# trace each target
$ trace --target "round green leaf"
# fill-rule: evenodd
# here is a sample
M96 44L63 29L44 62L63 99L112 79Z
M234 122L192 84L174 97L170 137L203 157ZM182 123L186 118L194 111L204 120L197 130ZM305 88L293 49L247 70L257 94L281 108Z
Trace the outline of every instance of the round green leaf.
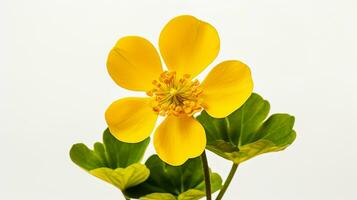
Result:
M81 143L73 145L70 151L70 157L74 163L88 171L96 168L105 167L113 169L120 168L124 168L132 164L140 162L143 156L150 141L150 137L138 143L128 143L122 142L116 139L109 131L109 129L106 129L103 134L103 143L98 142L94 144L94 150L89 149L86 145Z
M115 168L117 169L104 168L106 167L94 169L89 171L89 173L115 186L121 190L123 191L127 188L135 186L145 181L149 176L150 172L145 165L137 163L129 166L125 168Z
M201 199L201 198L206 196L206 193L203 191L195 189L190 189L182 193L178 196L178 200L194 200Z
M151 193L153 194L149 194L139 198L141 199L139 200L177 200L175 196L169 193Z
M265 120L268 115L270 108L269 103L257 94L253 93L247 101L237 110L225 118L214 118L208 115L204 110L197 118L205 129L207 137L207 149L215 153L220 156L230 160L238 164L263 153L279 151L284 149L288 146L295 140L296 134L293 129L294 121L294 117L287 114L274 114Z
M126 143L118 140L106 129L103 134L103 143L98 142L94 144L93 150L89 149L86 145L81 143L73 145L70 151L70 156L73 162L91 174L107 182L112 184L121 190L125 190L126 188L135 186L145 181L149 176L150 172L145 165L137 163L141 160L150 141L150 137L141 142L137 143Z
M86 170L90 170L106 166L105 161L106 158L101 156L97 151L89 149L85 144L80 143L78 144L74 144L71 149L70 152L70 156L73 162L82 168ZM102 145L101 142L100 145Z
M204 174L203 174L201 158L199 157L193 159L189 159L186 163L180 166L172 166L167 164L160 159L157 155L153 155L147 160L145 164L150 170L150 175L148 179L144 182L132 188L128 188L125 192L126 195L132 198L148 198L148 196L153 199L159 195L165 194L169 194L173 195L177 199L182 199L186 200L191 199L199 199L205 196L205 189ZM222 185L222 180L220 176L215 173L211 173L211 187L212 193L220 189Z
M138 143L128 143L122 142L118 140L110 133L109 129L106 129L103 135L103 142L105 147L107 159L108 159L108 167L114 169L119 167L123 168L128 166L134 163L140 162L143 156L150 141L150 137Z

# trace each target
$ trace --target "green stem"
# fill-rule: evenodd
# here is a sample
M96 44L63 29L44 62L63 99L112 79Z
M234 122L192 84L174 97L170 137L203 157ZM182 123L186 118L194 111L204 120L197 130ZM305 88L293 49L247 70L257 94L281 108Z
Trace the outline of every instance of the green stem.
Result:
M228 176L226 180L217 197L216 200L221 200L226 191L234 176L238 167L238 164L233 164L230 171Z
M207 200L212 200L211 194L211 190L210 175L207 159L206 152L204 151L201 156L201 157L203 168L205 180L206 192L206 196Z

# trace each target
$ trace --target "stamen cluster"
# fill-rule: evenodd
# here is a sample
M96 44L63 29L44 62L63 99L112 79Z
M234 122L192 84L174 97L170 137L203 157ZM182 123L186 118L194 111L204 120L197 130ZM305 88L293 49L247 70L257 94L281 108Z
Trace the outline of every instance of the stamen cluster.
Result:
M190 75L186 74L179 78L177 77L176 72L170 72L164 71L160 76L158 80L154 80L152 83L155 87L151 90L146 93L153 98L152 106L154 111L160 115L165 116L173 114L173 115L178 116L183 114L185 115L192 116L193 114L202 110L202 89L200 88L200 84L198 80L191 81Z

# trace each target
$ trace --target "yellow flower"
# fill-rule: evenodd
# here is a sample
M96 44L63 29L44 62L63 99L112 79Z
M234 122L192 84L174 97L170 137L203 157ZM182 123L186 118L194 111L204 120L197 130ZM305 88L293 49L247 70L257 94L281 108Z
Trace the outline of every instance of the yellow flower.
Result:
M135 36L122 37L110 52L107 62L107 69L113 80L120 86L130 90L146 92L147 96L142 98L132 97L120 99L112 103L106 111L105 116L110 131L119 140L130 143L137 143L149 137L154 128L159 115L166 117L156 130L154 136L154 146L159 157L167 163L175 166L183 164L187 159L199 156L204 151L206 144L206 138L204 129L200 123L193 118L194 114L204 109L211 116L217 118L225 117L240 107L252 93L253 85L250 70L247 65L235 60L225 61L214 67L202 83L193 78L205 69L217 56L220 48L220 40L216 29L211 25L192 16L183 15L172 19L163 29L159 38L159 47L161 55L167 67L167 71L163 70L159 54L148 40Z

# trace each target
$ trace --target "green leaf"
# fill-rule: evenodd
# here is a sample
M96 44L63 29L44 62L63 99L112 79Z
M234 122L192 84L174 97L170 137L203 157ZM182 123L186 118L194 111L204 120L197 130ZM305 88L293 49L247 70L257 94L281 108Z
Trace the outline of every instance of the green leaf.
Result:
M153 194L149 194L139 198L141 199L139 200L176 200L176 197L173 195L169 193L151 193Z
M184 164L180 166L171 166L162 161L157 155L153 155L147 160L145 164L150 170L150 177L144 182L135 187L129 188L125 191L126 195L132 198L139 198L162 199L160 195L169 194L173 195L176 199L185 200L190 200L199 199L205 196L205 189L204 176L202 168L201 157L190 159ZM220 189L222 185L222 179L217 173L211 173L212 193Z
M222 186L222 180L219 174L217 173L210 172L211 188L212 192L218 191ZM205 191L206 187L205 189L205 182L203 181L201 181L200 184L195 187L195 189L202 191Z
M107 167L114 169L120 167L126 167L134 163L140 162L143 156L150 141L150 137L138 143L127 143L117 140L110 132L107 128L103 135L103 140L106 152L105 154L108 160L108 165Z
M232 161L238 164L263 153L279 151L284 149L288 146L295 140L296 134L293 129L294 121L294 117L287 114L273 114L266 120L269 113L270 107L269 103L257 94L253 93L243 106L225 118L214 118L208 115L204 110L197 118L205 129L207 137L207 149L215 153L220 156Z
M178 196L178 200L196 200L206 196L206 193L203 191L195 189L190 189L182 193Z
M132 187L139 184L143 182L148 178L150 173L149 169L147 169L145 165L140 164L136 163L129 166L125 168L119 168L113 169L102 167L104 168L99 168L89 171L89 173L115 186L121 190L125 190L127 188Z
M150 141L150 137L141 142L137 143L126 143L118 140L106 129L103 134L103 143L98 142L94 144L93 150L89 149L86 145L81 143L73 145L70 151L71 160L80 167L87 171L91 174L113 185L121 190L137 185L145 181L149 177L150 171L145 165L137 163L141 161L141 160Z
M70 152L70 156L73 162L82 168L86 170L90 170L106 166L105 163L104 158L99 154L95 151L92 150L88 148L85 144L80 143L78 144L74 144L71 149Z

